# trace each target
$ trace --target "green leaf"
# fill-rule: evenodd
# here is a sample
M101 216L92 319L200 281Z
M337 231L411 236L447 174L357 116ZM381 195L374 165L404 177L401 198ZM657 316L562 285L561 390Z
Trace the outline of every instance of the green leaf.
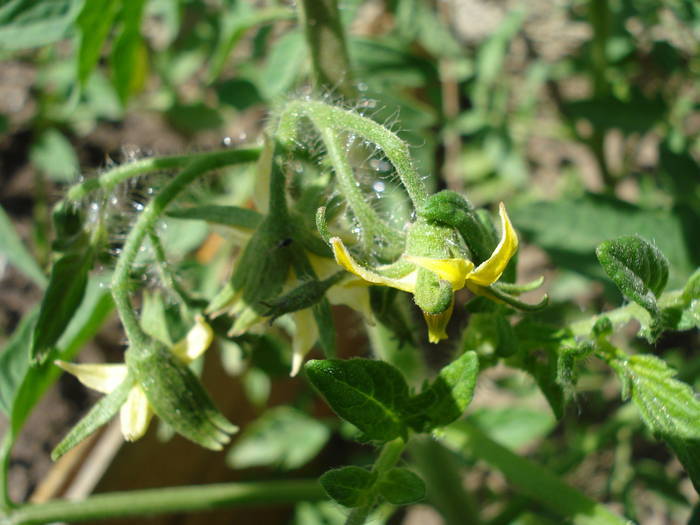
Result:
M79 163L77 157L71 144L61 132L55 129L49 129L42 134L37 141L32 145L30 153L30 158L35 167L42 171L50 178L58 182L72 182L76 180L80 172Z
M239 111L243 111L254 105L263 103L263 99L254 83L246 79L235 78L227 80L221 83L217 84L216 89L219 100L222 104L230 105Z
M576 199L566 199L549 202L536 202L508 210L515 226L528 239L547 251L555 265L570 269L595 278L603 278L604 274L594 255L595 248L602 242L612 238L637 234L652 240L667 258L669 263L669 286L680 287L700 263L685 232L700 230L700 225L693 223L685 224L681 218L667 210L655 210L642 208L613 198L589 194Z
M209 106L203 102L197 102L189 104L176 103L166 111L165 115L172 126L182 133L187 134L193 134L202 131L222 128L224 122L218 110Z
M331 359L322 361L318 360L309 361L304 367L309 380L339 417L343 418L358 427L370 440L387 441L406 434L406 430L402 417L408 397L408 387L402 375L396 368L382 361L355 358L350 360Z
M0 257L7 259L16 268L42 288L47 285L47 279L36 261L23 244L10 219L2 207L0 205Z
M77 20L77 25L80 32L77 66L77 79L84 88L90 75L99 60L103 45L120 6L120 2L113 0L91 0L86 2Z
M357 507L363 505L372 495L372 489L377 477L376 473L361 467L353 466L347 466L340 468L331 470L324 473L319 480L323 488L327 492L328 496L338 503L346 507Z
M548 410L537 410L523 406L511 406L507 407L484 407L469 415L467 419L486 431L492 439L505 447L516 450L528 445L539 439L543 438L556 426L556 420Z
M380 495L389 502L395 505L407 505L421 500L425 497L426 487L422 479L417 475L408 469L395 467L383 473L377 483L377 489Z
M608 275L623 293L627 297L646 309L653 315L659 314L656 298L663 290L667 282L669 272L667 259L657 247L638 236L627 236L602 243L596 250L597 257Z
M0 51L12 51L46 45L58 41L66 36L84 4L84 0L53 0L49 1L35 0L7 0L0 7Z
M234 468L245 468L257 466L269 466L287 470L299 468L316 456L326 443L330 436L330 432L326 426L293 407L279 406L268 410L257 420L249 424L230 450L227 456L227 464Z
M89 249L87 253L68 253L56 261L52 268L48 286L42 301L37 322L33 332L33 338L31 352L32 359L44 359L49 351L55 344L70 322L79 307L84 296L93 259L93 252Z
M263 69L258 85L262 95L269 100L276 98L293 87L303 68L306 57L305 43L301 30L295 30L288 33L276 41Z
M637 407L645 424L656 436L666 441L676 454L688 473L696 489L700 489L700 403L690 386L674 378L676 372L662 360L652 355L634 355L625 360L619 359L611 363L628 389L634 403Z
M37 308L25 315L0 354L0 408L5 415L10 417L16 393L29 369L30 364L29 353L32 335L38 314Z
M406 413L406 422L418 432L427 432L437 427L445 426L462 416L472 399L479 368L478 356L474 351L468 351L442 369L431 385L421 393L411 398Z
M134 0L123 3L120 18L122 22L122 28L115 40L110 58L114 86L123 105L128 99L142 88L146 80L148 67L147 60L147 50L141 34L140 28L145 4L145 0Z
M563 113L573 121L586 118L597 130L604 130L613 128L621 130L625 134L636 133L646 133L663 118L667 108L662 99L649 99L636 92L629 101L622 101L614 97L602 98L595 98L566 102L563 107Z

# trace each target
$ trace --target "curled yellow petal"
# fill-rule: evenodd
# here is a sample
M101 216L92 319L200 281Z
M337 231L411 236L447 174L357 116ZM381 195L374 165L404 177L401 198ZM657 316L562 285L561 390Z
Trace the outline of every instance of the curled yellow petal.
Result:
M474 264L467 259L455 258L440 259L420 256L404 255L404 259L430 271L434 273L441 279L445 281L450 282L454 291L462 289L464 287L466 279L474 268Z
M507 214L504 204L501 202L499 206L499 213L501 220L501 240L489 259L480 264L471 274L467 276L467 280L482 286L487 286L495 282L500 278L508 263L517 250L518 246L518 238Z
M59 367L75 376L80 382L89 388L107 394L111 392L125 380L128 372L127 366L122 364L76 364L58 360L54 362Z
M430 343L437 343L441 340L449 338L447 337L446 328L452 315L454 307L454 299L452 303L447 309L440 313L436 314L431 314L423 311L423 315L426 321L428 328L428 338Z
M184 338L171 347L172 352L183 362L187 364L193 361L203 353L210 345L213 339L213 331L202 315L197 315L195 319L195 324Z
M415 272L411 272L404 276L399 278L393 278L387 277L362 266L354 260L340 238L335 236L329 240L337 263L348 271L373 284L388 286L412 293L415 289L416 276Z
M136 385L130 390L126 401L122 406L120 410L120 420L122 433L126 441L134 441L140 438L145 434L153 414L153 412L148 402L146 395L140 386Z

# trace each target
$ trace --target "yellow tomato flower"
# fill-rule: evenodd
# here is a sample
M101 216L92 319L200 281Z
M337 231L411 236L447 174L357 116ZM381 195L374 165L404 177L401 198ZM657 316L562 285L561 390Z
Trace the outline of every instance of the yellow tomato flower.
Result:
M128 369L126 364L78 364L55 360L55 364L73 375L86 386L101 393L108 394L115 390L127 378ZM126 441L134 441L142 437L146 431L153 415L153 411L142 388L136 383L131 389L127 398L120 410L120 420L122 433ZM185 338L171 347L171 351L184 363L188 364L201 355L210 345L213 339L213 332L202 316L197 316L195 324Z
M491 296L486 288L499 279L518 247L518 238L506 211L504 204L500 202L499 211L501 223L501 239L489 258L476 267L472 261L464 258L433 258L404 254L394 263L374 268L369 268L358 263L351 255L347 248L339 237L329 239L337 264L371 284L387 286L415 294L419 267L426 269L451 285L453 292L466 287L475 294ZM442 312L436 313L423 312L428 325L430 342L434 343L446 338L445 328L452 314L452 304Z

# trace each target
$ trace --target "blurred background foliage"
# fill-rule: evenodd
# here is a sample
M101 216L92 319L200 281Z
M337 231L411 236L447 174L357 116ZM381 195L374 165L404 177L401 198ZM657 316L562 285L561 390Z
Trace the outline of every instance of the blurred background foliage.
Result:
M605 279L593 251L602 240L637 233L656 243L670 261L669 289L680 287L700 264L700 4L691 0L558 0L554 1L406 0L340 0L360 100L357 109L392 128L413 146L412 152L429 187L462 191L479 207L507 201L515 225L528 245L519 254L522 279L544 273L553 305L542 318L564 321L623 302L619 294ZM286 2L229 0L6 0L0 8L0 199L4 232L15 225L41 268L50 258L50 208L66 186L111 165L155 154L174 154L254 142L274 108L289 98L307 95L308 57L302 33L296 24L294 6ZM698 497L665 447L647 438L639 420L620 406L618 388L610 373L591 363L579 382L579 396L559 426L524 376L498 370L486 380L486 397L497 389L505 402L481 399L470 418L506 446L525 451L600 501L617 502L624 514L645 523L679 523L687 519ZM246 430L227 458L234 468L265 465L275 469L294 469L309 461L329 438L328 429L293 408L270 410ZM201 258L202 243L211 240L203 223L178 221L162 241L170 255L176 255L178 274L195 279L205 297L215 290L228 257ZM235 374L241 371L241 354L254 356L244 380L250 400L264 407L271 377L286 369L282 341L270 336L250 336L238 345L257 349L223 348L225 366ZM663 338L652 350L680 368L680 378L700 388L697 330ZM237 171L189 195L189 199L243 205L251 197L252 181ZM534 516L527 500L517 497L494 511L493 523L547 523ZM507 489L484 471L474 470L469 482L486 506ZM304 504L297 509L297 523L333 523L329 507ZM138 209L154 180L120 193L118 205ZM4 307L1 330L9 335L26 306L17 298ZM15 274L5 274L2 286L8 298L27 288ZM18 258L14 234L4 233L0 252L11 262ZM19 269L41 286L41 270L26 262ZM280 428L287 435L304 435L301 450L280 439ZM366 176L383 177L383 165L368 163ZM112 226L115 250L126 224ZM631 343L640 349L648 344L636 338ZM474 467L474 459L462 458L464 466Z

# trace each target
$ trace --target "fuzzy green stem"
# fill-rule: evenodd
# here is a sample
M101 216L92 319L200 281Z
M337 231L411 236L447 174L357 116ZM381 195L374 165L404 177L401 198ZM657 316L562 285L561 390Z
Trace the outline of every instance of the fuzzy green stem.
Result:
M308 47L310 52L315 89L319 91L325 91L338 92L348 99L357 97L357 91L353 83L352 72L343 29L336 0L300 0L297 4L300 22L304 29Z
M372 471L377 473L379 478L385 472L394 467L400 458L406 446L406 442L401 438L397 438L384 445L378 457L373 466ZM375 506L377 498L375 497L361 506L353 509L346 520L345 525L363 525L366 521L369 515Z
M289 480L284 481L214 484L208 485L153 489L99 494L87 498L81 501L53 501L45 503L22 506L0 517L0 525L24 525L57 522L69 522L90 521L100 519L209 510L242 505L265 505L293 503L301 501L319 501L327 498L316 480Z
M153 227L170 202L193 181L203 174L224 165L251 161L251 150L230 150L228 154L239 153L239 155L230 155L223 165L221 157L211 156L200 157L171 180L156 197L151 200L137 219L128 236L116 265L112 280L112 293L117 310L130 342L136 348L144 348L147 343L147 338L140 326L130 301L129 292L129 280L131 268L146 235Z
M288 103L281 114L278 130L278 137L285 142L290 142L294 140L297 120L301 117L308 117L319 130L326 128L355 133L365 139L378 145L394 167L415 208L420 209L425 203L428 197L427 191L413 164L408 145L396 135L375 121L355 113L348 111L317 101L306 101L299 100Z
M573 335L577 337L590 335L595 324L599 319L605 317L609 319L615 328L623 325L633 319L639 319L647 324L652 321L650 315L642 306L632 302L626 305L607 312L602 313L583 320L572 323L569 327ZM664 293L659 297L658 302L660 309L677 304L682 295L682 290L677 290Z
M147 158L121 165L115 168L102 173L99 177L88 179L70 188L67 193L67 199L74 201L86 197L90 192L101 189L108 193L117 185L133 177L156 171L182 168L194 161L207 159L216 164L216 167L221 167L242 162L242 157L247 157L248 161L256 160L260 152L260 148L246 148L248 149L226 150L185 155Z
M473 425L465 421L461 421L445 429L444 441L448 446L485 461L502 472L519 491L537 501L545 507L565 518L575 525L628 525L628 521L613 512L603 505L592 500L576 489L566 484L552 472L514 453L493 440Z
M347 152L341 139L336 131L330 128L325 127L320 129L321 136L326 148L327 154L335 170L340 189L358 221L363 233L362 241L366 251L371 252L373 248L375 237L380 235L398 242L397 233L390 229L379 219L363 194L354 177L353 171L347 158Z

